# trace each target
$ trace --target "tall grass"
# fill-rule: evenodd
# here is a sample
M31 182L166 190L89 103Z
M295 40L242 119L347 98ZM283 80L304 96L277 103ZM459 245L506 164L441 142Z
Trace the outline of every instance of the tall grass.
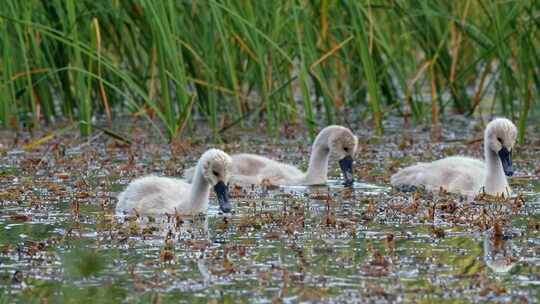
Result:
M0 8L0 124L6 128L32 128L61 119L80 121L80 134L89 135L96 116L105 116L111 124L115 117L126 111L141 114L162 124L165 138L171 140L194 128L193 119L204 119L216 135L233 125L265 126L270 134L277 135L284 125L302 123L314 137L317 125L338 122L352 113L382 134L385 115L411 115L417 121L428 119L436 126L440 114L450 111L471 115L480 111L507 116L519 122L521 141L530 115L537 115L540 55L535 51L539 48L540 2L531 0L517 1L477 0L442 1L385 1L381 0L349 1L320 0L316 1L170 0L124 0L120 1L58 0L6 1Z

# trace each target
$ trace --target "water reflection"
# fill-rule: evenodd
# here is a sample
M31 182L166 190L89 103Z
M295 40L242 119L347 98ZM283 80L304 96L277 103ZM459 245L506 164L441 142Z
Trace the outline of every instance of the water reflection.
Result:
M183 165L189 166L190 156L174 158L164 157L162 152L171 150L169 146L140 146L123 148L100 141L88 149L67 149L66 156L51 154L51 161L41 161L44 151L26 152L15 150L0 156L0 275L0 291L9 290L23 301L43 297L50 302L63 301L48 295L70 296L87 293L91 299L110 300L113 293L117 302L151 302L147 295L161 294L165 303L178 300L205 302L226 297L232 302L247 298L253 302L351 302L438 302L451 297L461 302L497 301L518 302L523 299L533 302L540 292L530 286L539 284L539 243L540 184L536 179L512 180L514 192L524 195L525 201L496 202L488 206L485 201L474 202L451 195L421 193L399 194L385 186L388 172L404 163L452 154L482 155L481 144L465 144L457 141L429 144L415 135L414 148L398 148L401 138L386 137L378 143L368 143L370 136L365 134L365 158L358 162L358 181L350 188L343 187L336 171L327 186L231 189L234 213L231 217L223 217L213 197L206 217L113 217L115 192L125 188L123 182L145 174L181 175ZM302 147L295 140L293 146L265 146L266 151L283 149L287 162L301 164ZM517 166L529 161L533 171L540 166L537 149L515 161ZM483 230L502 218L513 226L502 234ZM450 139L471 138L463 125ZM91 273L87 276L70 277L74 266L77 273ZM76 217L71 207L74 202L81 205ZM227 145L230 150L246 148ZM92 261L99 267L88 269Z
M517 255L518 253L509 235L496 226L485 233L483 244L484 252L484 262L493 272L501 274L510 272L512 270L519 260Z
M147 240L163 241L169 239L177 241L188 240L210 240L209 217L204 215L189 216L173 215L147 216L136 217L138 216L115 215L116 220L126 229L130 232L132 236L138 238L140 237Z

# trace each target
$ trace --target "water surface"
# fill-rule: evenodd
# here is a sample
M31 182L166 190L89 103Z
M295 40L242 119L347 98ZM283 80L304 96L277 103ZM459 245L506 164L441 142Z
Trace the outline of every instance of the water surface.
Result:
M537 302L540 295L540 184L538 180L540 148L539 139L531 138L526 146L517 147L515 163L517 175L510 183L520 197L500 202L480 198L473 201L449 194L397 193L387 186L390 172L419 160L430 160L454 153L482 157L482 143L468 140L481 137L475 124L457 118L444 133L442 142L431 143L428 129L416 129L410 143L403 135L399 122L389 122L386 137L378 138L358 127L361 145L356 169L357 182L352 190L341 186L337 166L334 162L331 171L332 179L327 186L311 187L244 188L232 190L235 213L229 217L219 214L217 206L212 204L207 217L182 218L178 217L136 218L114 216L115 197L131 179L149 173L179 177L208 146L201 144L190 145L183 143L168 145L153 143L151 135L138 135L133 146L125 146L101 133L87 142L70 135L52 140L30 151L6 139L0 156L0 302L56 301L125 302L134 303L150 301L207 302L212 299L227 302L298 302L302 301L359 302L424 302L448 300L467 302ZM279 144L268 144L248 139L256 137L241 132L242 136L232 135L219 147L229 152L244 151L265 154L306 168L310 144L284 138Z

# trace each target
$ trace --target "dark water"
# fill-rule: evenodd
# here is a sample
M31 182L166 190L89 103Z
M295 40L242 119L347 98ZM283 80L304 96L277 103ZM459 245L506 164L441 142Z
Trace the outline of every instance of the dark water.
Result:
M457 119L450 122L444 132L442 143L430 144L428 130L413 131L413 145L406 146L398 125L387 125L389 135L379 138L358 127L361 144L356 170L358 181L352 190L343 188L336 179L324 187L247 188L233 190L234 215L223 217L212 203L208 217L184 218L120 218L114 216L115 196L132 178L150 173L178 176L208 147L200 144L154 145L147 134L135 139L138 143L127 147L99 133L88 142L69 136L54 139L29 151L22 150L24 143L3 142L0 163L0 302L146 302L319 302L436 302L440 301L530 303L537 302L540 295L540 184L538 180L540 142L533 138L516 150L517 175L510 183L520 197L498 202L483 197L473 201L447 194L400 194L387 187L389 174L400 167L421 160L435 159L443 155L462 154L482 157L481 143L465 142L481 135L474 124ZM227 152L246 151L266 154L306 168L310 144L300 144L294 139L285 139L275 145L244 139L255 137L248 134L228 139L232 143L219 146ZM331 173L334 179L339 178L337 166L333 163Z

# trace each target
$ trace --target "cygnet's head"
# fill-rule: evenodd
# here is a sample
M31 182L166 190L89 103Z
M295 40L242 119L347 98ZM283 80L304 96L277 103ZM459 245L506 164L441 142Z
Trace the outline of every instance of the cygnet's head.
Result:
M199 161L199 167L202 171L203 178L213 187L217 197L221 211L225 213L228 213L233 209L229 201L228 188L228 183L232 166L232 160L230 156L221 150L215 149L208 149L201 157Z
M489 123L486 127L485 134L485 143L486 149L489 149L499 156L504 171L507 176L513 176L512 153L518 132L516 126L509 120L505 118L496 118Z
M358 138L347 128L339 126L331 126L331 132L328 138L328 146L330 155L334 158L339 160L339 164L345 180L343 185L350 186L354 183L353 168L353 163L358 143Z

